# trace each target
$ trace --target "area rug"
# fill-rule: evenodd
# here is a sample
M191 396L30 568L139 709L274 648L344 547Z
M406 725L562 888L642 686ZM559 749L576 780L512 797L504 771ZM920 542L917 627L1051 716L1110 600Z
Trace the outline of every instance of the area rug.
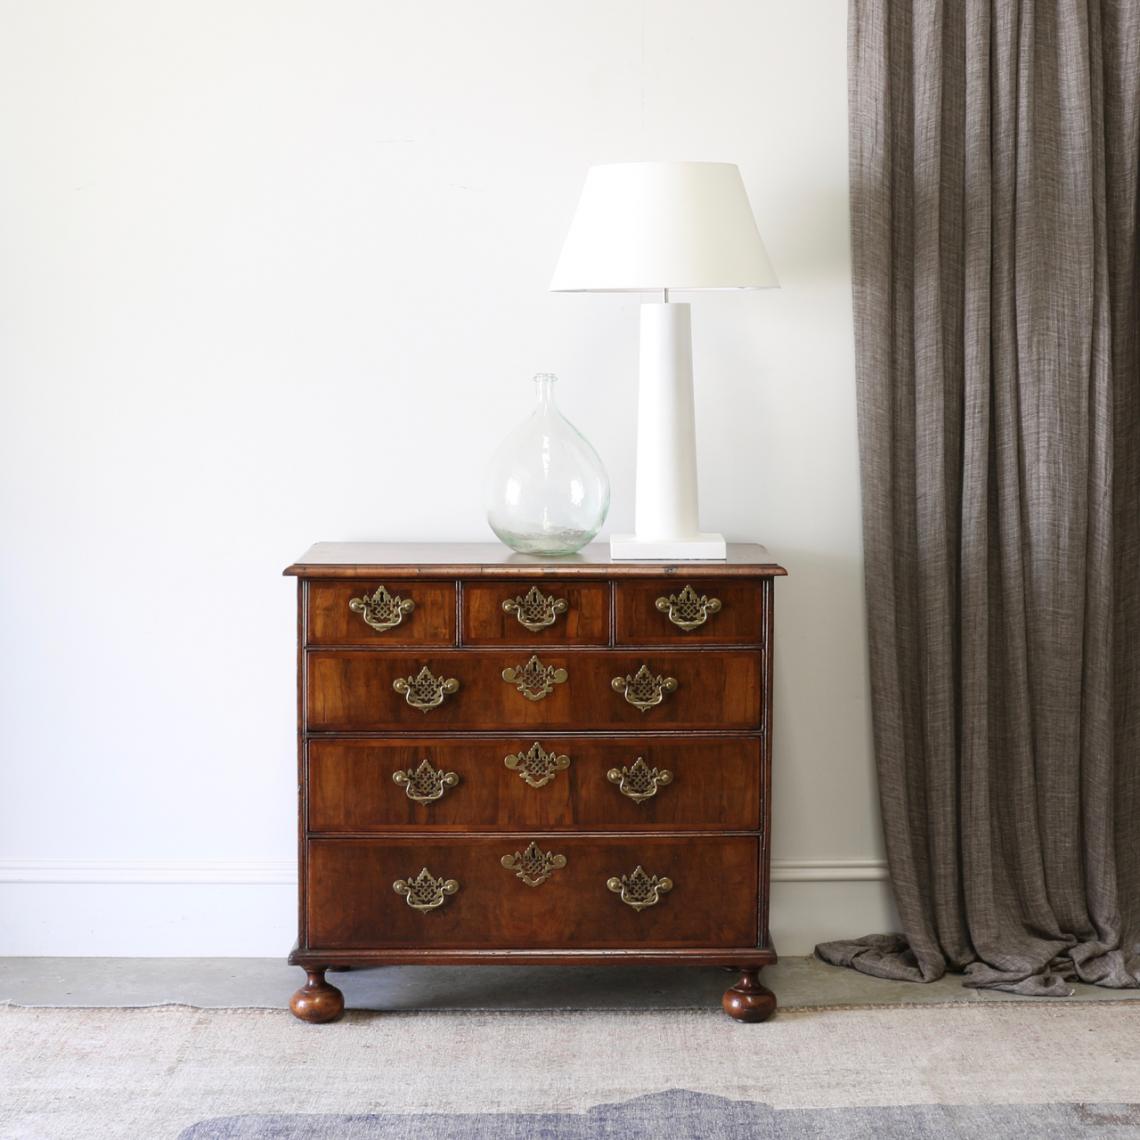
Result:
M159 1140L429 1140L493 1140L610 1138L667 1140L759 1138L1110 1137L1140 1137L1140 1005L1132 1003L992 1003L783 1011L763 1026L741 1026L715 1011L351 1014L323 1028L301 1024L285 1012L165 1008L123 1010L0 1007L0 1135L6 1140Z
M1053 1105L950 1106L932 1105L869 1108L775 1109L766 1104L723 1098L680 1089L600 1106L582 1113L466 1114L386 1114L305 1116L301 1114L237 1116L202 1122L184 1131L178 1140L486 1140L651 1140L806 1140L945 1140L948 1136L965 1140L1069 1140L1090 1137L1135 1137L1140 1135L1140 1105Z

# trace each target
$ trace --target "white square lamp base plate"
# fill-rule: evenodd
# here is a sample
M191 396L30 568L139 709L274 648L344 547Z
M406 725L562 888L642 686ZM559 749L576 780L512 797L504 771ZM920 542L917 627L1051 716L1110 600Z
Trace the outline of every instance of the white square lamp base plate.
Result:
M615 560L676 561L703 560L725 560L727 555L725 539L721 534L705 533L686 539L643 540L634 535L615 535L610 538L611 558Z

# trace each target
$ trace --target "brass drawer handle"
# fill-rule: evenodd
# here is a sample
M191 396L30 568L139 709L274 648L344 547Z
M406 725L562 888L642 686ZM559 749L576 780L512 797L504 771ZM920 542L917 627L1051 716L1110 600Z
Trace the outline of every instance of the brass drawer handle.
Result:
M550 783L559 771L565 770L570 764L570 756L545 751L536 740L529 750L504 757L504 763L507 768L516 772L531 788L540 788Z
M423 804L434 802L442 798L448 788L454 788L459 782L459 775L455 772L435 769L428 759L424 759L418 767L394 772L392 778L397 785L403 788L408 799Z
M621 901L636 911L640 911L658 903L662 895L672 890L674 882L666 876L648 875L639 864L631 874L608 878L606 885L609 890L620 895Z
M349 603L350 610L361 615L365 623L378 632L384 632L401 624L403 618L415 609L414 600L393 596L382 583L373 594L351 599Z
M457 679L437 677L432 674L428 666L424 666L417 675L404 678L398 678L392 682L394 690L404 696L407 704L426 713L442 704L446 695L453 694L458 691L460 684Z
M434 878L426 866L411 880L399 879L393 883L393 890L404 898L410 908L423 912L433 910L443 905L448 896L454 895L459 890L459 884L455 879Z
M543 594L536 586L532 586L525 595L502 601L502 610L507 613L514 613L520 625L532 632L538 632L553 625L558 615L565 613L569 606L565 599Z
M614 690L622 694L627 702L644 712L662 703L666 694L676 691L678 684L676 678L652 674L646 664L642 664L634 676L614 677L611 683Z
M504 682L515 684L518 692L531 701L539 701L553 691L555 685L564 683L568 678L567 669L560 667L544 666L537 655L533 655L524 666L508 667L500 673Z
M674 775L668 769L650 768L645 762L643 758L639 756L631 767L610 768L607 773L608 781L617 785L620 792L635 803L641 803L657 794L658 789L671 783Z
M530 887L537 887L549 879L554 870L564 868L567 862L565 855L542 851L533 840L523 852L516 851L513 855L504 855L500 861L503 867L514 872L517 878Z
M691 585L685 585L680 594L658 597L654 605L658 611L667 614L669 621L687 633L704 624L710 616L720 612L722 604L719 599L697 594Z

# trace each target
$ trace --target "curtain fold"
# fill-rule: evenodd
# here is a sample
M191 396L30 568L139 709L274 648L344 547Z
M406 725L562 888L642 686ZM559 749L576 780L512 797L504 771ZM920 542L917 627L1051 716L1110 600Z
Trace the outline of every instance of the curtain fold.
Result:
M875 748L889 868L904 932L822 945L821 958L882 976L932 981L948 969L967 973L967 984L1045 995L1065 993L1070 978L1116 987L1140 986L1140 230L1140 3L1130 0L937 0L851 0L849 30L851 198L858 401Z

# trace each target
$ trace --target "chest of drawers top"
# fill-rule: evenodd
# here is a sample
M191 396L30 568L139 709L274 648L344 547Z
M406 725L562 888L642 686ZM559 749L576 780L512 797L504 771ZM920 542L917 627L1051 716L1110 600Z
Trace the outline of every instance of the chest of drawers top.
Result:
M450 578L466 576L503 577L649 577L699 575L706 571L719 577L784 576L787 572L772 560L765 546L749 543L729 544L726 560L670 563L611 560L605 544L590 544L574 555L553 558L518 554L500 544L448 543L317 542L284 571L285 576L335 578L368 578L380 572L399 578Z

